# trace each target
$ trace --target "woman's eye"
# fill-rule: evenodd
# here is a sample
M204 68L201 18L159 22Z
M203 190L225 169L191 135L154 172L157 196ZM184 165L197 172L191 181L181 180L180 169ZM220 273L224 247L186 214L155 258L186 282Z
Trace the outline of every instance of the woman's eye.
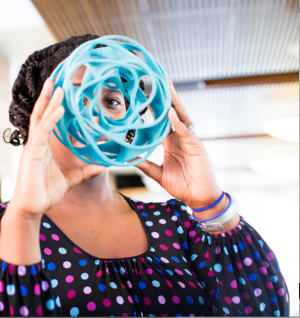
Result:
M110 106L116 106L120 105L120 102L118 100L112 99L106 99L106 103Z

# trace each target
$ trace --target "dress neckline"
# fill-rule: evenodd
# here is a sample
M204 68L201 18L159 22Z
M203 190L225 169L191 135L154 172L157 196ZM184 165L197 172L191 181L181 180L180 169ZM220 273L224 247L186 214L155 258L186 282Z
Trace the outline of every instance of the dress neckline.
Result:
M147 250L141 254L136 256L125 257L119 258L102 258L92 255L80 247L67 236L56 224L56 223L45 214L43 216L46 220L49 223L59 232L60 236L64 237L69 243L75 247L84 254L89 257L96 260L111 261L120 261L137 259L146 255L150 252L151 246L151 239L148 231L143 219L142 218L139 210L134 203L130 198L117 191L126 200L130 206L137 214L143 226L147 239Z

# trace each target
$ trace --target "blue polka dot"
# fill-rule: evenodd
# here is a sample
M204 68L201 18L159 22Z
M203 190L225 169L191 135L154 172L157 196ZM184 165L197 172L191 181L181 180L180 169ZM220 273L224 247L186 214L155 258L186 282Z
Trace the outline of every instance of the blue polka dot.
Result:
M157 268L157 272L158 271L162 274L164 274L164 272L160 269Z
M152 258L158 263L160 263L161 262L159 258L157 257Z
M210 246L211 242L211 237L209 236L207 236L208 243Z
M152 264L152 258L148 257L147 258Z
M115 267L114 266L114 271L117 272L118 272L117 268Z
M125 270L122 266L120 269L120 274L123 275L124 275L125 271Z
M100 265L100 260L95 260L95 265Z
M281 311L277 310L275 312L274 310L274 315L278 317L280 316L280 312Z
M193 298L191 296L187 296L186 298L188 303L191 304L195 303L194 302Z
M35 266L33 265L32 265L30 270L30 274L33 275L37 274L37 271Z
M101 284L99 284L98 287L100 291L105 291L106 288L105 285Z
M7 263L3 261L1 267L1 271L5 271L7 266Z
M15 294L15 286L12 284L10 284L6 286L7 294L10 296Z
M72 309L71 307L70 314L73 318L74 317L78 316L79 312L79 309L77 307L73 307Z
M174 213L178 218L180 215L180 213L176 211Z
M245 244L243 242L239 242L238 246L240 250L244 250Z
M160 287L160 283L156 280L153 280L152 283L154 287Z
M275 304L277 303L277 298L278 297L274 296L270 298L271 302Z
M229 264L228 266L228 270L231 272L233 272L233 268L232 264Z
M184 250L188 250L188 246L187 242L184 242L182 245L182 246Z
M233 249L235 253L238 253L238 247L235 245L233 245Z
M52 278L51 283L52 288L55 288L58 284L58 280L57 279L53 279Z
M61 246L58 250L60 254L66 254L67 252L68 251L64 248L62 247Z
M218 293L216 291L215 296L215 298L218 299Z
M145 289L146 288L146 284L143 282L139 282L138 284L140 289Z
M178 317L182 317L182 314L179 313L175 315Z
M83 259L84 260L80 260L79 263L80 266L85 266L87 263L87 261Z
M53 299L49 299L46 303L46 308L49 310L53 310L55 308L55 304Z
M206 285L205 282L201 282L202 287L205 288Z
M265 307L266 309L266 304L262 302L262 304L261 302L259 307L260 311L264 311Z
M225 307L223 307L223 310L225 314L229 314L231 312Z
M177 231L180 235L181 234L184 232L181 226L180 225L177 229Z
M281 270L278 264L277 268L278 272L281 272Z
M214 265L214 270L217 272L221 272L222 270L222 265L218 263Z
M246 285L246 281L241 277L240 276L239 281L242 285Z
M276 283L278 280L277 276L271 276L270 278L271 282Z
M256 281L257 279L257 275L253 273L252 272L249 276L249 280L252 281Z
M264 244L262 240L258 240L259 243L262 248Z
M185 257L183 255L182 257L183 261L187 263L187 261Z
M204 305L204 300L200 295L198 298L200 304L203 305Z
M175 262L179 263L180 261L177 257L173 256L171 257Z
M199 268L202 268L206 266L205 262L203 260L201 263L200 261Z
M110 283L111 288L116 289L117 288L117 284L113 282Z
M198 255L196 254L192 254L190 258L192 262L193 261L197 258Z
M50 228L51 227L50 224L49 224L45 222L43 222L43 226L47 228Z
M21 285L20 288L20 292L23 297L26 296L27 292L27 288L25 286Z
M87 273L83 273L82 272L81 277L83 280L87 280L89 276Z
M253 251L252 256L254 259L259 259L260 257L259 253L258 252L254 252Z
M134 311L133 314L134 317L136 317L136 311Z
M58 298L57 296L55 302L58 307L61 307L61 304L59 296Z
M152 246L150 249L150 252L155 252L155 250Z
M172 200L168 202L170 203L168 204L175 205L175 201Z
M153 226L153 222L149 221L146 221L145 224L150 227Z
M167 269L165 270L171 275L173 275L173 272L171 270Z
M160 211L156 211L152 213L156 216L157 216L161 214L161 212Z
M134 300L137 302L139 302L139 300L136 294L134 297Z
M181 207L182 210L187 210L187 207L183 205Z
M225 248L223 248L226 255L229 255L228 250L226 246L223 247Z
M50 262L48 265L48 270L52 271L55 270L56 266L53 262Z
M142 212L141 215L145 217L149 216L148 215L146 212Z

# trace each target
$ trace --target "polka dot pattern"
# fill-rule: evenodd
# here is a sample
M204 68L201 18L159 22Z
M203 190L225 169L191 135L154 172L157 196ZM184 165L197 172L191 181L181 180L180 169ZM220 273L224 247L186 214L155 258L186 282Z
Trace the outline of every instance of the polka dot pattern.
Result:
M138 215L146 231L149 247L145 253L136 257L109 260L93 257L69 240L46 215L43 216L40 237L42 260L40 264L24 266L11 265L0 260L0 314L27 316L35 315L44 316L43 310L49 311L47 315L76 317L81 316L113 316L126 317L147 316L151 317L158 316L166 317L171 316L239 316L248 315L255 316L268 315L272 316L289 315L289 297L285 283L274 253L255 230L243 218L235 229L218 235L208 234L202 231L198 223L191 219L183 202L173 199L165 203L145 203L125 198ZM5 305L4 296L13 299L17 296L23 298L20 308ZM43 300L43 305L37 301L33 313L29 295ZM14 276L7 284L6 275ZM42 270L47 271L47 275L41 275ZM18 279L17 289L15 283ZM59 296L54 296L53 291Z

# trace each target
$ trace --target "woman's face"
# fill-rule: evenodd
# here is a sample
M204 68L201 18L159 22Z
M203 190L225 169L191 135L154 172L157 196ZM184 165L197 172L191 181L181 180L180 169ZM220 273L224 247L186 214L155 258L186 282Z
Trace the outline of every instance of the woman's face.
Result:
M102 109L103 114L112 119L120 119L124 117L126 113L126 109L124 96L120 90L114 90L103 86L102 89L101 94L98 101ZM56 137L53 132L50 135L50 144L53 156L54 159L60 168L64 170L69 170L88 164L81 160L59 141ZM86 69L86 66L82 66L76 70L71 77L71 80L74 86L80 86ZM84 145L70 136L69 136L71 144L75 147L81 147ZM103 135L97 142L98 144L107 142L110 139ZM90 101L85 98L83 101L85 107L88 105ZM94 117L96 122L100 122L99 121L98 117ZM56 131L60 137L60 135L56 127ZM103 173L106 169L103 166Z

